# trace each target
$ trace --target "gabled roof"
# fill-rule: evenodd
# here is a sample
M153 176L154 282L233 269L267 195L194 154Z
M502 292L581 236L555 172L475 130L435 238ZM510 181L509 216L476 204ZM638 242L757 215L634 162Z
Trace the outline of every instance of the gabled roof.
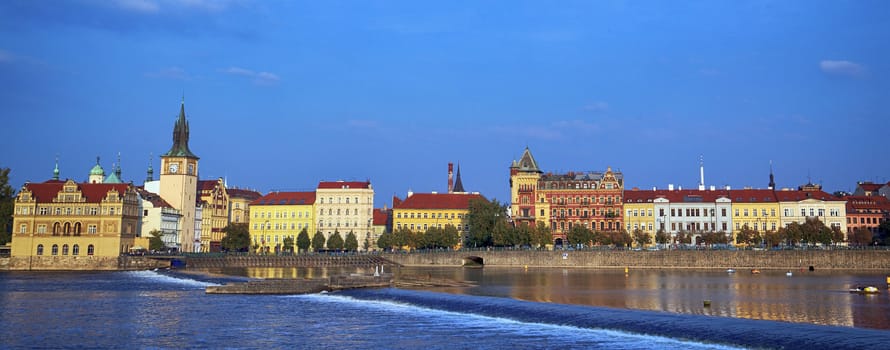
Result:
M257 199L250 203L251 206L258 205L311 205L315 203L316 196L316 192L272 192Z
M116 191L121 197L125 194L130 186L129 184L81 183L77 185L77 189L82 193L83 197L87 203L100 203L107 195L108 191ZM67 182L55 180L51 180L43 183L29 183L24 185L31 193L36 202L41 203L52 203Z
M856 209L860 210L867 209L871 209L890 210L890 200L882 196L846 196L842 198L847 201L846 207L849 209Z
M469 201L473 199L486 199L479 194L457 193L415 193L398 204L394 204L394 209L467 209L469 206Z
M255 200L263 196L262 194L256 191L244 189L232 188L226 190L230 198L242 198L251 201Z
M378 208L373 211L373 226L383 226L387 225L387 224L391 211L380 208Z
M795 201L801 201L809 199L815 199L825 201L843 201L844 199L837 197L823 191L796 191L790 190L784 191L776 191L775 193L778 201L782 202Z
M528 147L526 147L524 151L522 156L518 162L514 161L510 168L516 168L521 171L528 172L536 172L540 173L542 172L538 166Z
M857 185L860 188L864 191L867 192L875 192L879 190L884 184L866 183L861 183Z
M139 194L142 199L151 203L153 207L159 208L161 207L172 208L172 205L171 205L158 195L154 193L148 191L143 188L145 187L135 187L136 192Z
M197 184L197 190L200 191L211 190L215 188L219 182L219 180L199 180Z
M372 184L368 181L362 182L353 181L349 182L345 181L320 181L317 189L342 189L346 188L353 189L370 189Z

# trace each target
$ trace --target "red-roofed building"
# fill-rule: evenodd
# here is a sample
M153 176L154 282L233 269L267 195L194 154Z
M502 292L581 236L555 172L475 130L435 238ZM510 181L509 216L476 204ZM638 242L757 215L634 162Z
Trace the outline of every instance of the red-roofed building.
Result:
M316 190L317 195L315 217L317 230L323 234L327 242L333 233L338 233L344 240L350 231L355 235L359 245L359 249L364 249L364 242L373 240L373 215L374 207L373 203L374 191L370 181L320 181Z
M250 223L250 212L249 207L250 203L263 196L262 194L253 190L234 188L228 188L227 192L229 200L228 206L229 212L229 223Z
M670 236L669 244L677 244L680 233L690 235L690 244L699 244L702 236L705 232L722 232L726 234L728 239L732 239L732 203L730 199L730 191L721 189L703 190L686 190L670 188L666 190L643 190L635 189L624 192L624 220L627 232L641 231L649 234L652 242L655 242L655 232L663 231Z
M447 225L451 225L458 229L459 234L464 238L469 231L468 215L470 200L486 200L478 193L409 193L408 196L402 201L393 207L392 229L397 230L405 228L415 232L424 232L432 227L443 228Z
M179 227L181 215L180 211L174 208L157 194L147 191L143 188L136 188L141 200L141 204L140 237L147 239L152 236L151 231L159 231L161 234L161 239L167 249L179 251L181 248L179 235L182 233ZM149 248L145 242L145 248Z
M117 269L117 257L133 248L139 225L139 200L136 190L130 184L77 183L73 180L55 181L25 184L17 195L13 217L12 256L10 263L11 269L49 269L74 270L97 269Z
M297 251L294 247L285 245L285 238L291 238L295 245L297 237L304 229L311 238L316 232L313 215L316 201L316 192L271 192L250 203L251 213L249 228L251 244L256 252L268 252Z
M878 184L870 182L858 182L856 188L853 193L854 196L875 196L879 195L880 189L886 184Z
M221 241L225 234L224 229L228 224L228 208L229 198L223 179L221 178L214 180L200 180L197 184L197 193L202 211L201 233L200 238L202 251L207 252L217 252L221 251Z
M776 198L779 203L782 227L789 225L793 222L802 223L809 219L818 219L826 225L830 227L837 227L842 232L847 233L846 202L843 198L836 197L819 189L815 186L808 185L801 186L801 190L794 191L790 190L775 191Z
M377 246L377 241L382 234L386 232L392 232L393 223L392 220L392 209L384 207L385 208L375 208L373 215L373 235L369 241L369 249L376 250Z
M849 232L853 232L858 229L863 228L869 230L874 235L879 235L879 225L890 218L890 200L882 196L871 195L869 196L849 196L843 197L846 201L847 228Z

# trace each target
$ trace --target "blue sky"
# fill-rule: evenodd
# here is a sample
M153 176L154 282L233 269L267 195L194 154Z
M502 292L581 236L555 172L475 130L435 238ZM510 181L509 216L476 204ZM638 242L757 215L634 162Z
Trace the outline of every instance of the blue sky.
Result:
M704 156L707 185L765 188L771 160L779 187L795 187L811 179L829 191L854 189L856 181L889 181L887 131L890 126L890 1L429 1L73 0L44 1L0 0L0 114L6 131L0 141L0 167L10 167L13 186L49 179L58 155L63 178L85 180L97 154L108 171L120 152L124 179L141 184L152 153L158 170L158 155L170 149L173 125L183 93L191 126L191 149L201 157L201 179L227 178L229 185L261 190L312 190L319 180L371 180L376 190L376 205L390 204L393 193L445 191L447 162L459 163L466 189L509 202L508 167L529 146L543 170L557 172L614 169L624 172L627 189L697 185L699 156Z

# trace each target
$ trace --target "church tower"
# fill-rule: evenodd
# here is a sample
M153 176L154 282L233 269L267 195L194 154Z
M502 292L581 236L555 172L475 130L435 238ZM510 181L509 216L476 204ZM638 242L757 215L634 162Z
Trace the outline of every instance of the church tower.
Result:
M173 144L170 150L161 156L161 166L159 195L172 206L181 212L179 227L180 231L180 251L185 252L194 252L196 238L195 227L196 197L198 173L198 157L191 152L188 146L189 136L189 127L184 110L184 100L183 100L178 118L175 123L173 131Z

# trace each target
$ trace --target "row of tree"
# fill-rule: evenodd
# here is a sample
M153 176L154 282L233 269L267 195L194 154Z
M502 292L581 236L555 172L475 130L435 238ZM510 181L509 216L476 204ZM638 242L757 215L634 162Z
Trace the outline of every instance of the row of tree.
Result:
M308 231L305 227L299 233L295 239L291 237L285 237L281 243L276 243L271 246L276 252L283 252L287 253L315 251L329 250L346 251L358 251L359 243L356 236L353 231L348 232L345 238L336 230L330 237L326 238L322 232L316 232L310 239ZM248 225L243 223L233 223L224 228L226 235L221 242L222 248L227 251L247 252L251 250L254 252L260 252L261 248L265 248L272 244L271 242L250 242L249 231ZM363 248L368 249L370 246L369 238L366 237Z

